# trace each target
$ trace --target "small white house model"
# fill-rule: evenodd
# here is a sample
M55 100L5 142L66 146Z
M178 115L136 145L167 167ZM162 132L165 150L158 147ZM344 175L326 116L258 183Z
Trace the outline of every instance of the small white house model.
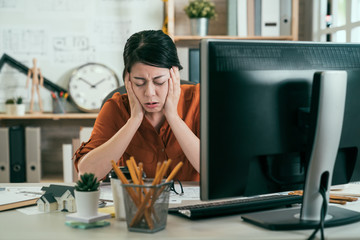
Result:
M44 187L41 189L46 191L37 201L38 210L43 212L62 211L72 212L76 212L76 207L74 193L74 187L59 185L54 185L52 184L48 187Z

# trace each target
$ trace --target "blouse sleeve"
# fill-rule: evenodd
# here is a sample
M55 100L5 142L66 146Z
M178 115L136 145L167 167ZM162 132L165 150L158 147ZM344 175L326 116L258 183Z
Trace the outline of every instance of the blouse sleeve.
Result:
M126 122L129 118L129 110L127 98L127 95L121 95L117 93L104 104L95 122L91 135L90 139L86 142L81 143L81 145L74 154L73 158L75 167L78 172L78 165L81 158L89 152L109 140Z

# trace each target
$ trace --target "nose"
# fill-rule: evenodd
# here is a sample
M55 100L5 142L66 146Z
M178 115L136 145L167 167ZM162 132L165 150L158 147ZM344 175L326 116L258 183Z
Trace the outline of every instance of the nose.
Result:
M151 82L149 82L146 87L145 94L147 96L151 96L155 95L155 87L153 83Z

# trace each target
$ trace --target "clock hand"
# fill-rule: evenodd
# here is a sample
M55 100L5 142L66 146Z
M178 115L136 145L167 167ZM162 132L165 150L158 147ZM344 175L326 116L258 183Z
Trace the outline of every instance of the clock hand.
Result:
M103 79L94 84L94 88L95 87L102 82L106 80L106 78Z
M79 78L79 80L81 80L88 84L89 85L93 88L96 86L94 85L93 85L89 82L86 80L82 78Z

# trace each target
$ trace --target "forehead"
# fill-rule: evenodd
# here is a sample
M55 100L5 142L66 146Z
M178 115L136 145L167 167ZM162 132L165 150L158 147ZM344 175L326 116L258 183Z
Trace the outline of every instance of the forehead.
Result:
M162 75L169 75L169 69L165 68L163 68L147 65L143 63L136 63L132 66L131 71L131 72L134 76L139 77L156 77Z

